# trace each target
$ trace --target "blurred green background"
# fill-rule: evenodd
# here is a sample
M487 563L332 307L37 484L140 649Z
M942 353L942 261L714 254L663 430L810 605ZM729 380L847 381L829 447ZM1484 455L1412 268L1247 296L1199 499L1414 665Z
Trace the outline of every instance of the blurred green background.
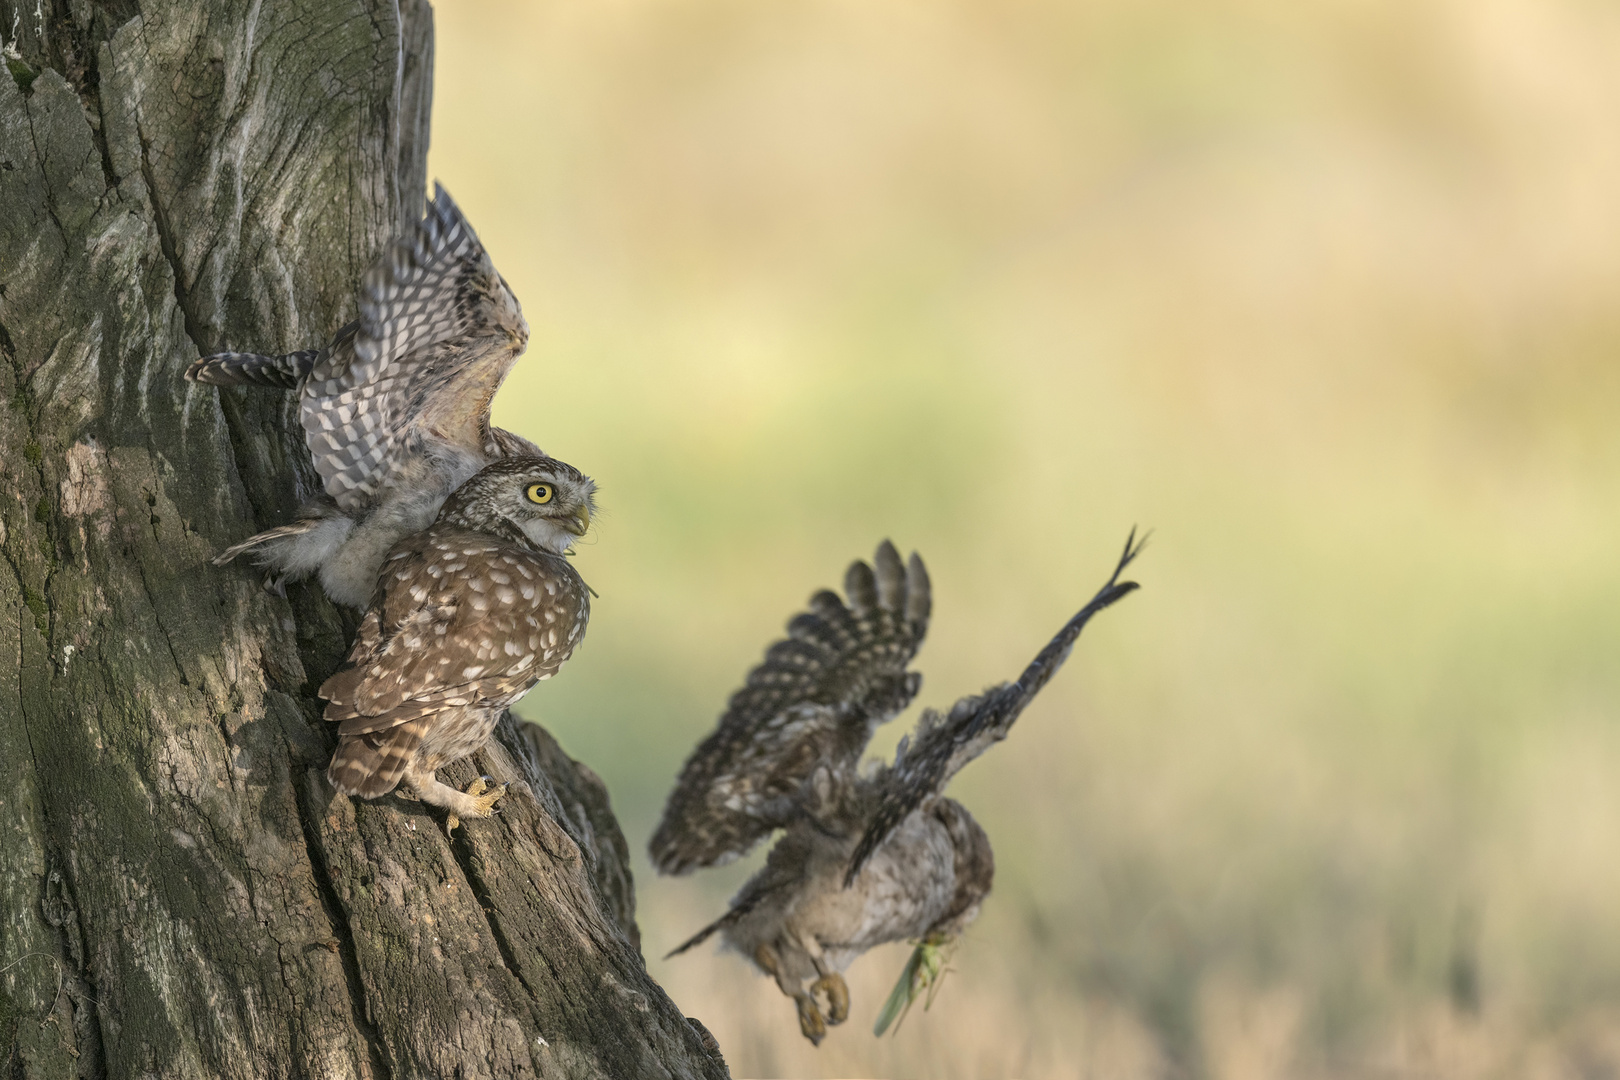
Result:
M496 403L496 419L596 476L605 513L576 563L601 595L583 651L523 706L606 779L636 856L640 914L651 971L721 1042L735 1075L931 1077L1598 1077L1620 1072L1620 429L1620 5L1596 0L773 0L445 0L439 5L432 171L457 196L525 307L532 343ZM672 882L653 877L642 850L681 762L790 613L885 536L926 556L937 588L921 701L940 705L1013 674L1103 579L1133 522L1156 529L1135 576L1145 589L1092 624L1066 668L1011 734L953 785L995 842L999 879L935 1006L880 1042L869 1026L906 953L895 945L856 962L854 1017L815 1051L798 1035L791 1004L735 954L656 958L716 914L755 862ZM915 713L893 723L874 749L887 752Z

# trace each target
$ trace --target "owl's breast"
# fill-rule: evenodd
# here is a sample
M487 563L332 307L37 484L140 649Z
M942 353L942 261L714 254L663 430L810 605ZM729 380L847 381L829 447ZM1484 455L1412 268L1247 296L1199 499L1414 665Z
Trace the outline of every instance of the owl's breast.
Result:
M867 862L851 887L843 889L842 878L850 852L841 844L842 856L817 869L813 894L805 897L789 919L801 933L813 934L840 970L857 956L876 945L920 936L946 911L956 890L954 845L948 832L935 815L918 811L909 815Z

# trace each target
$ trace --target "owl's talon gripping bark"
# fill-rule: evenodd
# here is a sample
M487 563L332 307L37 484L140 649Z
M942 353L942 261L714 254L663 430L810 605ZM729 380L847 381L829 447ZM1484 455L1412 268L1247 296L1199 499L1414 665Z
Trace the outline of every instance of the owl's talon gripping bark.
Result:
M476 801L479 812L477 816L488 817L493 813L494 804L506 794L508 784L494 784L492 777L480 776L466 789L465 794L476 797Z
M473 781L463 793L472 798L470 805L464 806L460 812L469 817L485 818L492 816L494 804L506 794L508 784L490 785L491 777L481 776ZM451 832L461 824L457 811L451 811L447 819L446 826L447 832Z
M812 995L823 992L827 995L828 1009L826 1016L827 1023L834 1025L841 1024L848 1018L850 999L847 984L840 973L833 971L824 974L811 985L810 991Z

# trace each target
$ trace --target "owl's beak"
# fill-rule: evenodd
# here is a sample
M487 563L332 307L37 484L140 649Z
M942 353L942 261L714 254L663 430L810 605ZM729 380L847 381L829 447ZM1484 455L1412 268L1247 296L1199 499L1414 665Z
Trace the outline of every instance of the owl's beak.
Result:
M581 503L574 512L573 525L568 530L577 536L584 536L589 529L591 518L589 504Z

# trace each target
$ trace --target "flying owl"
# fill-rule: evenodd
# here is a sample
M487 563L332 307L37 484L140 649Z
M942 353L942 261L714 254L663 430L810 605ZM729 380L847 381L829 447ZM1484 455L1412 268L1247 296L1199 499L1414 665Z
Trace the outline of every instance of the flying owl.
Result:
M437 187L424 219L386 251L364 276L359 295L359 319L341 328L326 347L277 356L230 352L199 359L185 372L188 380L220 386L254 384L298 392L301 427L325 492L301 508L294 522L267 530L227 549L213 560L220 566L247 552L268 570L272 588L317 573L326 594L338 603L364 609L385 554L400 538L430 525L448 494L490 462L515 455L545 456L532 442L489 424L491 399L527 343L528 329L518 304L467 221L443 187Z
M1063 663L1087 620L1139 586L1118 578L1141 549L1133 534L1108 582L1054 637L1017 680L959 700L945 715L926 709L915 731L901 742L893 763L862 772L859 761L875 728L902 710L918 691L921 676L906 669L926 633L930 610L930 581L917 554L905 566L887 540L878 548L872 566L857 560L846 574L847 603L831 591L819 591L733 696L717 728L687 760L649 849L660 872L678 874L735 859L776 828L785 829L762 868L739 891L726 914L674 950L673 957L717 933L771 977L796 1004L801 1031L815 1044L849 1013L849 994L841 972L875 945L903 939L922 939L885 1014L908 1002L940 973L942 953L976 916L993 880L994 861L987 835L964 807L940 793L959 769L1005 736L1016 718Z
M418 799L450 810L452 829L460 817L487 817L504 788L484 793L481 780L464 793L434 779L439 766L473 753L486 743L500 715L539 681L553 676L583 639L589 616L589 589L564 554L589 527L595 484L572 466L543 456L507 457L488 465L449 496L432 525L398 542L387 554L347 663L320 687L327 719L339 723L339 742L326 774L338 791L373 799L401 784Z

